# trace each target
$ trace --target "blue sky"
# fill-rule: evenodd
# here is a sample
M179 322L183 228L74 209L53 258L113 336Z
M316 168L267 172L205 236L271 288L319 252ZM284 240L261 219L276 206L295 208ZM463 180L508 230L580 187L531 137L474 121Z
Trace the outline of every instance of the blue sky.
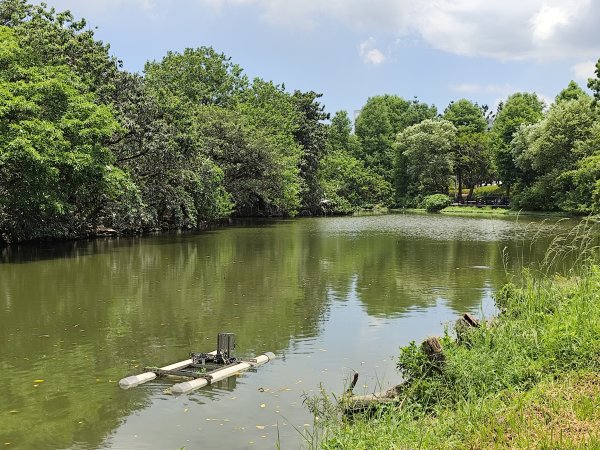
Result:
M572 78L584 87L600 54L600 0L228 0L46 0L59 10L69 9L78 17L85 17L91 26L97 27L97 37L111 44L112 53L124 61L127 70L142 71L146 60L161 59L168 50L181 51L187 47L211 46L229 56L244 69L247 75L285 84L287 89L313 90L324 94L322 101L330 112L344 109L350 112L360 109L368 97L387 93L435 104L441 112L451 100L466 98L494 108L498 101L517 91L536 92L549 102Z

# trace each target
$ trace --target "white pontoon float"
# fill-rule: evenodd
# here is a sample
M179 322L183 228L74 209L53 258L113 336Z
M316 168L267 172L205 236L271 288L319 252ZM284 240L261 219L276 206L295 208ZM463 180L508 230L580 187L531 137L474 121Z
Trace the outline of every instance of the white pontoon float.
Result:
M180 394L190 392L254 367L259 366L275 359L275 355L269 352L247 360L239 360L232 355L235 348L235 335L231 333L219 333L217 340L217 350L209 353L190 353L192 358L159 368L147 367L145 373L124 378L119 381L119 386L124 389L129 389L140 385L161 376L172 376L189 378L189 380L174 385L171 389L172 394Z

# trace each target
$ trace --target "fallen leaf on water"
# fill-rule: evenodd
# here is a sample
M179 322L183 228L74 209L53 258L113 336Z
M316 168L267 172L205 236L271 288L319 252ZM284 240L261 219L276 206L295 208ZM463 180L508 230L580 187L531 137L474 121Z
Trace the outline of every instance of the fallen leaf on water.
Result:
M12 410L8 412L11 414L15 414L19 412L18 410Z
M185 408L184 411L184 413L187 413L189 410L189 408Z
M322 352L327 352L327 350L325 349L318 349Z
M261 425L257 425L256 428L260 430L262 430L266 427L262 425Z
M266 407L266 403L265 405L264 403L260 405L261 408L265 408Z
M38 379L33 381L35 382L33 383L42 383L45 381L42 379Z

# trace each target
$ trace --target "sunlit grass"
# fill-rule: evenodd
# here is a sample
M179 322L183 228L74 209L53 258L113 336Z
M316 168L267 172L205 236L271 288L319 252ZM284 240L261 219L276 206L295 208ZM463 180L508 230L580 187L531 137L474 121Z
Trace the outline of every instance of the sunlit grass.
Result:
M600 267L592 263L596 251L594 234L588 224L583 223L566 235L553 242L542 265L524 272L523 277L501 289L496 296L497 305L501 312L498 317L468 331L459 344L451 327L442 339L446 361L442 371L430 370L427 359L415 343L402 349L398 366L406 380L397 404L378 408L365 415L350 419L344 416L335 401L323 395L308 404L321 419L320 441L311 443L311 447L364 449L465 448L600 448ZM557 267L564 269L565 261L571 261L571 269L562 272L564 276L553 275Z

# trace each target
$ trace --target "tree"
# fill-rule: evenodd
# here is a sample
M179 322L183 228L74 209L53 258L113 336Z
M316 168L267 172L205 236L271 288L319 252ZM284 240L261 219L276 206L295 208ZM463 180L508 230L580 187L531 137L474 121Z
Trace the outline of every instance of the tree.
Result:
M488 152L488 140L485 132L487 128L487 122L482 108L468 100L462 99L456 102L452 102L446 109L443 117L454 125L457 131L457 138L452 152L453 156L453 164L458 187L457 194L457 200L462 203L462 195L463 183L470 187L470 197L476 184L482 182L488 177L491 167Z
M140 191L143 202L136 221L130 225L130 229L181 228L196 228L204 221L228 215L232 207L229 194L223 189L223 171L202 152L199 143L191 137L192 121L174 117L170 110L154 96L147 86L144 78L138 75L121 72L112 102L115 106L117 116L125 129L124 133L111 141L111 148L117 159L117 165L129 173Z
M380 175L365 167L364 162L356 158L344 150L338 149L325 156L320 165L318 174L324 195L324 209L330 213L349 213L364 205L386 205L390 203L393 192L392 186Z
M323 197L317 175L319 162L324 155L326 148L327 126L322 122L329 119L329 114L324 111L324 107L316 100L323 96L312 91L308 92L295 91L292 97L296 106L297 116L297 127L294 134L296 141L302 148L302 152L299 167L304 186L301 192L302 204L303 209L313 214L319 212L319 204Z
M479 133L483 133L487 128L487 122L484 115L484 110L478 105L466 99L462 99L451 103L445 110L443 116L444 119L450 121L455 127L459 135L466 135Z
M596 77L588 79L588 88L592 90L593 92L594 97L596 101L600 100L600 58L596 64L595 73Z
M113 135L119 132L120 128L109 107L95 104L95 95L86 92L85 84L66 66L39 65L37 59L31 57L31 50L16 31L0 26L0 82L0 235L10 241L49 237L72 237L88 234L110 217L107 207L111 202L123 202L127 192L134 201L138 194L126 174L115 167L115 161L106 144Z
M451 152L455 144L456 134L456 129L451 122L439 119L427 119L416 125L410 126L398 135L396 146L397 157L396 161L398 172L406 174L406 179L402 184L404 190L398 193L401 205L414 205L425 195L440 193L447 194L450 180L453 169Z
M221 168L224 174L223 185L227 192L231 194L236 214L242 216L259 216L294 215L300 206L300 191L301 181L299 177L297 166L299 155L298 147L294 147L292 154L285 154L290 151L267 129L257 128L254 122L249 120L238 112L212 106L204 108L198 115L191 132L197 136L199 146L205 154Z
M22 47L29 47L28 56L32 65L63 65L69 67L86 87L88 91L93 92L97 103L107 103L115 87L115 78L122 63L109 54L109 46L95 39L93 30L88 28L85 19L76 20L69 11L57 13L54 8L48 9L45 4L31 5L24 0L1 0L0 5L0 23L13 29L20 40Z
M532 124L541 120L543 116L544 102L538 98L535 93L517 93L510 96L506 101L502 103L502 107L497 114L491 129L491 141L495 166L499 178L506 188L507 196L510 196L510 188L519 178L519 172L511 151L510 144L517 130L524 124Z
M419 123L425 119L430 119L436 116L437 112L436 108L422 103L416 100L409 101L397 96L385 95L369 98L356 120L356 134L360 142L362 153L359 157L364 160L367 166L373 169L391 183L394 178L394 155L393 146L397 134L409 126Z
M230 58L216 51L210 47L201 47L196 49L188 48L182 53L170 52L159 62L148 62L145 67L146 77L149 87L161 102L165 102L173 111L183 107L183 112L187 112L192 107L211 105L226 107L235 103L237 96L247 88L248 81L241 68L236 64L232 63Z
M580 87L575 81L571 80L568 86L559 93L556 97L555 101L558 103L565 101L577 100L587 95Z
M560 208L566 211L582 214L600 213L600 121L597 117L589 132L589 136L584 140L577 143L575 151L581 158L576 163L574 169L563 173L558 180L561 186L564 195L561 200Z
M559 181L564 173L575 170L580 160L591 155L595 148L589 141L593 134L594 126L598 119L597 111L593 108L591 98L587 96L575 100L563 101L553 105L546 117L536 125L524 126L516 133L513 143L513 154L520 171L526 175L517 187L518 191L515 197L515 206L530 209L555 210L559 208L569 194Z

